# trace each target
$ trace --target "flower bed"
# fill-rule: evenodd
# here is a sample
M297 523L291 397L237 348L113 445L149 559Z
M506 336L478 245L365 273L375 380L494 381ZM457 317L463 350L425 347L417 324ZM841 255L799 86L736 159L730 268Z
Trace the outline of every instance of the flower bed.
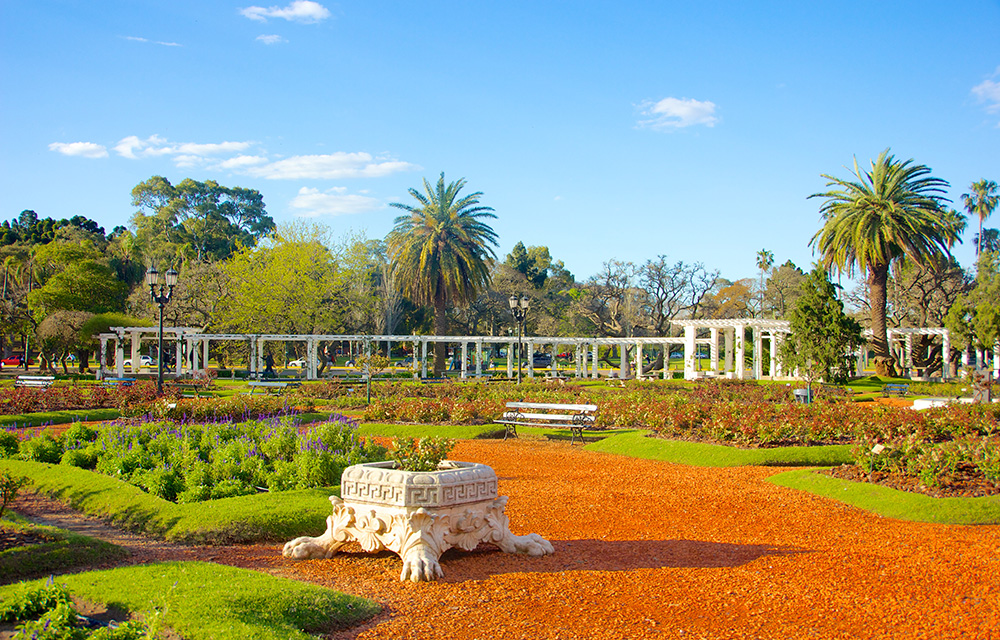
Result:
M120 479L166 500L188 502L250 494L264 490L274 491L336 485L344 468L356 463L386 459L385 449L375 443L358 439L355 434L357 423L340 415L303 431L291 416L235 422L228 420L203 424L174 422L165 420L145 422L119 421L97 431L79 423L71 427L59 438L47 433L23 440L14 453L0 441L0 454L6 451L21 459L69 465L93 470Z

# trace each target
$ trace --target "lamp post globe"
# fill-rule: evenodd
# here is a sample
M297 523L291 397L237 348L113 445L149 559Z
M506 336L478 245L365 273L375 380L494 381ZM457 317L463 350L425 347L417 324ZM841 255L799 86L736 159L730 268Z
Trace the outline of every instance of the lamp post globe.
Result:
M513 317L517 325L518 330L517 367L517 383L520 384L521 380L522 333L527 312L530 306L530 299L526 294L519 297L513 294L508 298L508 303Z

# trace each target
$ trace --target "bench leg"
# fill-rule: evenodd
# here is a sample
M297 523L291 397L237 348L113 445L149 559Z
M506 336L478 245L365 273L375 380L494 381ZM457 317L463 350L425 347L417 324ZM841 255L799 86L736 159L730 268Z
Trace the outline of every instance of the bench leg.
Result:
M516 431L516 425L511 424L507 424L504 438L504 442L508 438L506 437L511 436L514 438L518 438Z
M583 433L582 435L583 428L576 426L571 426L570 428L572 433L571 442L571 446L573 445L575 440L578 436L581 441L582 445L584 442Z

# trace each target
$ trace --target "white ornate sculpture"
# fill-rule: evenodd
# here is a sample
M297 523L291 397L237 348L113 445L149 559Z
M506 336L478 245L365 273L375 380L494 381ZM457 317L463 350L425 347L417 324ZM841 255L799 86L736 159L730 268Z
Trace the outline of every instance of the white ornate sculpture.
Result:
M329 558L348 542L357 541L364 550L371 552L389 548L404 560L400 580L432 580L444 576L439 563L440 555L450 547L473 550L481 541L495 544L504 552L540 556L553 553L553 545L537 534L514 536L509 529L509 522L504 510L508 497L497 495L497 480L494 471L486 465L451 461L443 461L436 472L410 472L394 469L392 462L366 463L349 467L342 473L341 498L330 496L334 511L327 519L327 531L319 537L300 537L285 544L282 555L295 559Z

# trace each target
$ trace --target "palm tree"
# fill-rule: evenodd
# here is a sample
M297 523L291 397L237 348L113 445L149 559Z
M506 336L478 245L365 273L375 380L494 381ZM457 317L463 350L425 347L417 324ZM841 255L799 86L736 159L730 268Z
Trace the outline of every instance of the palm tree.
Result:
M761 272L760 281L760 310L761 316L763 316L764 306L764 277L766 272L773 266L774 260L774 253L764 248L757 252L756 265Z
M977 256L981 255L983 251L988 252L995 252L1000 251L1000 230L990 228L986 228L979 234L974 237L973 241L977 246Z
M433 305L435 312L435 335L445 335L447 331L446 309L450 303L464 304L474 300L478 292L489 286L491 266L496 257L490 245L497 245L497 234L482 219L495 217L493 209L479 204L482 193L478 192L459 197L459 193L466 184L464 178L446 185L443 172L434 188L424 179L425 194L412 188L407 191L418 201L418 206L396 203L389 205L407 212L395 219L393 228L387 236L388 252L395 271L399 275L403 291L416 302ZM439 376L444 369L445 344L438 341L435 345L434 373Z
M972 193L962 195L964 206L970 215L975 214L979 219L979 233L977 237L977 256L982 253L983 224L996 208L998 203L998 184L993 181L983 179L971 184L970 189Z
M843 180L823 173L831 190L809 196L827 198L820 208L824 225L808 243L822 254L822 263L850 276L857 270L866 275L870 298L872 338L876 370L879 375L892 375L896 373L887 338L886 323L886 298L887 280L891 264L904 256L917 264L924 264L946 255L964 228L964 217L943 207L947 182L932 176L928 166L914 164L914 160L898 161L886 148L871 165L870 171L862 171L854 160L853 180Z

